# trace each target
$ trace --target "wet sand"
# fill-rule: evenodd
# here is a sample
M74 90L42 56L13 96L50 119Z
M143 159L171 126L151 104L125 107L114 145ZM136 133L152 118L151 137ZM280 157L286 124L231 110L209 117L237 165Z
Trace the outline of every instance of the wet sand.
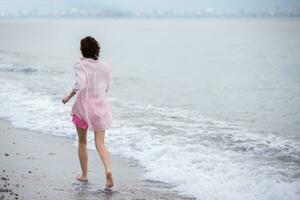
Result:
M163 183L143 180L142 175L144 169L133 160L124 159L116 156L112 156L112 166L115 185L113 193L102 192L105 182L102 164L97 152L93 150L89 150L89 183L78 182L74 179L80 172L80 167L77 155L77 148L74 144L73 140L69 138L58 137L15 128L8 122L0 119L0 176L1 180L0 185L0 200L5 199L49 199L53 200L70 199L86 200L95 199L170 199L174 200L185 199L194 199L181 196L174 192L170 185Z

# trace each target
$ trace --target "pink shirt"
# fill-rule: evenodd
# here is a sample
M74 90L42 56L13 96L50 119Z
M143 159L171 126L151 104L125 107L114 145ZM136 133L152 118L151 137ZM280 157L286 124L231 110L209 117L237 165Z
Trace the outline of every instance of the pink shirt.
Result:
M108 91L110 79L109 65L100 60L95 60L87 58L82 58L80 62L79 62L74 65L75 75L75 82L73 90L77 92L77 97L75 102L72 108L71 115L75 114L86 122L88 126L90 131L100 130L104 130L110 127L112 123L112 115L110 105L106 98L106 92Z

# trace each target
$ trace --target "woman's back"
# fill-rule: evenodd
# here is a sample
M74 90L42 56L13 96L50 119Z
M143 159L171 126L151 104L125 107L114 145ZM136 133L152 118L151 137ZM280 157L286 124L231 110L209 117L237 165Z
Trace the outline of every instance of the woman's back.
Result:
M80 63L81 66L82 64L82 68L85 73L86 79L86 84L84 89L82 90L86 92L88 96L96 98L98 100L105 99L105 94L108 88L109 80L109 72L108 65L103 62L104 61L89 59L83 58Z
M78 91L78 95L75 103L72 108L72 114L75 114L84 119L87 123L90 130L101 129L105 129L110 127L112 119L110 106L106 99L106 92L108 91L110 76L109 70L109 66L105 63L103 61L86 58L82 58L81 61L74 66L75 72L75 87Z

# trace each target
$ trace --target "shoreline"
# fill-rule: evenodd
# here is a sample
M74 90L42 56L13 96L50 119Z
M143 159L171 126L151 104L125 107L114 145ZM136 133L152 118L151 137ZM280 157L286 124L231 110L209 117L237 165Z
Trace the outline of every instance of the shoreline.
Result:
M196 199L194 198L181 196L175 192L169 184L159 182L142 180L144 168L138 165L136 161L122 158L117 156L111 156L111 160L115 184L113 193L106 193L102 191L105 185L105 181L102 163L98 154L95 150L88 150L89 156L89 182L85 183L75 180L76 175L80 174L80 166L77 154L77 147L73 145L73 141L69 138L49 135L17 128L13 127L10 122L0 119L0 126L1 153L0 166L1 182L0 187L0 199L49 199L53 200L58 199L133 199L172 199L176 200L187 199Z

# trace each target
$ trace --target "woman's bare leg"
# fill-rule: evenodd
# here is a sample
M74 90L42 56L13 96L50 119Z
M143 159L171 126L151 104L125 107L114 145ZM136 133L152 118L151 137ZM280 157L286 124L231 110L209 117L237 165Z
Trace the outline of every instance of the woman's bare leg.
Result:
M87 181L88 179L88 160L87 143L87 130L80 128L76 127L78 136L78 155L82 171L82 173L81 175L77 177L77 180L83 181Z
M110 162L110 158L109 153L106 148L104 141L105 137L105 131L103 130L99 131L95 131L95 145L98 152L103 163L105 169L106 181L106 186L109 187L113 187L113 183L112 172Z

